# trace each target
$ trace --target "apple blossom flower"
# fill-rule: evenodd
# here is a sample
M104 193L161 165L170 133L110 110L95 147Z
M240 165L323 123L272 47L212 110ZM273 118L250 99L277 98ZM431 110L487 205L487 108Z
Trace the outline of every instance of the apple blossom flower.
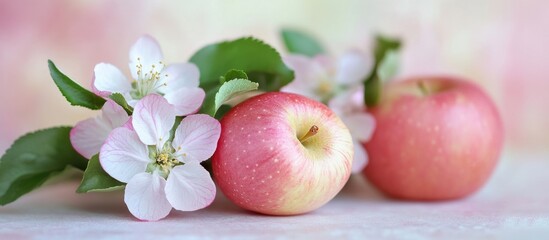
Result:
M342 120L346 124L350 131L353 138L355 152L353 162L352 173L360 172L367 164L368 158L367 153L361 143L369 140L373 132L375 125L375 121L373 117L366 112L366 107L363 100L362 82L370 72L373 66L373 59L357 51L346 52L337 62L325 55L318 55L312 58L300 55L291 55L284 58L285 63L294 70L295 78L291 83L281 89L282 91L300 94L327 104Z
M362 171L368 162L368 156L366 150L363 146L362 143L369 141L375 128L376 123L374 117L370 114L366 112L366 108L364 104L363 86L360 85L340 93L330 100L328 105L340 118L351 132L354 148L354 154L352 168L352 173L357 173Z
M132 122L133 129L122 127L114 129L105 142L100 152L99 159L102 167L112 177L126 184L124 200L130 212L138 219L150 221L155 221L166 217L173 208L182 211L194 211L208 206L213 200L216 193L216 189L209 173L199 164L213 155L220 135L221 127L217 120L207 115L201 114L190 115L184 118L171 137L171 130L175 125L176 109L167 100L156 94L151 94L140 100L135 106Z
M284 58L286 65L295 71L295 79L281 90L286 92L297 93L322 102L326 104L333 97L343 90L361 84L364 79L370 71L373 65L373 59L357 51L350 51L345 54L336 62L328 56L324 55L318 55L312 58L302 55L291 55Z
M92 84L92 88L96 94L106 97L113 93L121 93L130 106L134 107L139 100L150 94L157 94L163 96L168 102L176 107L176 115L183 116L197 112L202 103L205 96L204 90L199 87L199 71L195 64L189 63L179 63L166 66L162 60L163 56L159 45L152 37L145 35L137 40L137 41L131 48L129 56L130 60L129 67L133 81L131 83L118 68L113 65L106 63L100 63L95 66L94 71L94 79Z
M113 129L123 126L128 120L130 118L123 108L113 101L108 98L101 110L101 115L78 122L71 130L70 135L70 140L73 147L80 154L88 159L99 152L101 147L108 136Z

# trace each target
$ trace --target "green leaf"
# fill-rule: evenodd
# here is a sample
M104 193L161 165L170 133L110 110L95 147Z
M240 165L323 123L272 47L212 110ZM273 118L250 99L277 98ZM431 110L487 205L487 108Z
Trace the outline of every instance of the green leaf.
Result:
M70 127L58 127L56 128L51 128L27 134L16 140L13 144L0 159L0 205L4 205L16 200L23 195L42 185L46 180L62 171L68 166L72 166L82 170L86 169L86 164L87 160L75 151L72 147L69 137Z
M175 137L175 132L181 123L181 121L182 121L184 117L182 116L176 116L176 118L174 124L174 125L170 131L170 138L169 140L173 142L173 138Z
M259 84L246 79L233 79L223 84L220 88L215 97L215 112L220 108L222 104L233 98L235 96L240 94L258 89Z
M216 120L217 119L221 119L232 107L230 105L224 104L217 110L217 111L215 115Z
M375 63L371 72L364 81L364 99L366 106L371 107L376 106L381 97L382 85L382 79L387 77L395 73L391 73L391 69L398 69L398 66L391 66L393 60L394 63L395 54L398 54L401 45L400 40L382 36L376 36L376 44L374 49Z
M381 62L378 68L378 75L382 83L383 82L388 81L394 77L398 71L399 65L400 55L397 51L393 50L389 50L381 61Z
M260 84L262 90L269 91L276 91L293 80L294 76L293 71L286 67L283 62L279 53L269 45L255 38L247 37L229 41L212 44L201 49L191 57L190 61L197 65L200 70L200 86L207 92L219 86L219 78L232 69L238 69L246 72L250 79Z
M217 86L213 88L206 91L206 95L201 108L199 112L202 113L207 114L211 116L215 116L215 97L217 93L221 86Z
M94 155L89 161L83 177L82 181L80 185L76 191L78 193L84 193L98 191L109 191L116 190L122 188L125 184L113 178L105 172L100 164L98 155Z
M248 76L244 71L236 69L230 69L224 76L224 82L229 81L235 79L248 79Z
M124 109L127 113L127 114L131 116L133 112L133 108L128 104L122 94L118 93L114 93L110 95L109 98L115 102Z
M29 192L33 189L35 189L42 185L42 184L52 176L60 172L48 172L46 173L40 173L27 175L17 179L11 185L5 193L0 198L0 204L3 205L10 203L16 200L21 196Z
M376 63L379 64L389 51L397 51L401 48L401 43L399 39L387 37L386 36L378 35L376 38L376 43L374 51Z
M214 118L218 109L226 102L238 95L249 91L258 90L259 84L246 79L234 79L224 83L215 93L215 96L212 100L212 92L207 93L208 96L205 100L204 106L202 112L208 114ZM213 99L213 104L211 103Z
M366 106L371 107L376 106L379 101L381 98L382 83L379 79L377 75L376 75L373 80L364 82L364 98Z
M80 106L95 110L101 109L101 108L105 102L105 100L86 89L82 87L76 83L60 71L51 60L48 60L48 64L51 76L57 86L63 95L71 105L76 106Z
M312 57L316 55L321 54L325 52L321 44L313 38L313 37L302 32L290 29L283 29L281 32L282 39L288 51L292 53L300 54Z

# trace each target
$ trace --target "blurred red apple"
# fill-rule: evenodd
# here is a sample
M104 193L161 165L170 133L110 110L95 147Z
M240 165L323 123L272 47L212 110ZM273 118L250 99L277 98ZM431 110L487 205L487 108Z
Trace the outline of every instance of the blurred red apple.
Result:
M321 103L296 94L273 92L256 96L237 105L226 114L221 121L222 130L217 149L212 160L213 174L220 189L231 201L245 209L261 213L275 215L288 215L305 213L318 208L333 198L342 188L350 176L353 152L353 144L349 131L339 118L327 107Z
M433 77L420 77L404 81L390 83L384 88L381 101L371 111L377 123L372 139L364 145L369 155L369 163L364 171L365 175L379 190L392 197L415 200L441 200L465 197L479 189L489 178L499 158L503 142L503 131L502 122L495 106L487 95L477 86L471 83L457 78L432 76Z

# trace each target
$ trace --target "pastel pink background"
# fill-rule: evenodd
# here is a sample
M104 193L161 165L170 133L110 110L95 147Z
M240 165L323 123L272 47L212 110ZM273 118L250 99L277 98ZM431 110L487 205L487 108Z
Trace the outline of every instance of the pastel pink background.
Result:
M301 1L282 0L278 1L165 1L154 3L142 0L96 1L24 1L0 1L0 152L4 151L17 137L29 131L59 125L70 125L97 113L81 108L71 107L59 93L48 74L47 59L52 59L61 70L84 86L89 87L94 65L102 61L113 63L127 72L128 49L140 35L147 33L156 37L163 48L167 62L185 61L200 47L213 42L248 35L255 35L282 50L278 32L281 27L289 26L307 30L322 40L332 53L337 54L349 48L367 48L372 33L381 32L401 37L405 40L404 59L401 75L436 73L446 73L460 75L473 80L483 86L499 106L506 126L507 146L513 149L542 150L549 145L549 60L549 18L547 2L542 0L428 1L385 1L379 0Z
M433 73L456 74L473 80L483 86L498 105L506 126L506 149L498 166L486 186L477 193L465 199L433 203L397 201L385 198L359 176L354 176L340 194L324 207L311 213L292 217L267 217L247 212L230 203L220 192L211 207L195 212L174 212L165 220L150 225L134 221L123 204L123 192L74 194L80 175L73 181L60 183L39 189L0 209L0 239L48 239L55 238L104 239L119 238L170 239L180 237L240 239L244 238L315 239L351 238L398 239L546 239L549 234L549 194L542 186L548 185L549 115L549 2L545 0L327 0L225 1L203 0L167 1L123 0L84 0L18 1L0 0L0 155L19 136L29 131L59 125L70 125L98 113L83 108L71 107L61 95L49 77L47 59L53 59L60 69L84 86L89 88L95 64L102 61L113 63L127 73L128 49L140 35L147 33L156 37L162 46L167 62L185 61L200 47L213 42L252 34L282 50L278 29L289 26L307 30L322 40L332 53L338 54L350 48L366 49L373 33L380 32L402 37L406 42L401 76Z

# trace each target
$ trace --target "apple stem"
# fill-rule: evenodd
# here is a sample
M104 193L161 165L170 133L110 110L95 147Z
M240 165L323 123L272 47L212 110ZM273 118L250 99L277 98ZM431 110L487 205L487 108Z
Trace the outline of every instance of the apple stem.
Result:
M303 143L318 133L319 129L316 125L313 125L306 134L299 138L299 140L302 144Z
M421 81L418 81L418 86L420 89L423 95L426 96L430 94L430 90L429 89L423 80L419 80Z

